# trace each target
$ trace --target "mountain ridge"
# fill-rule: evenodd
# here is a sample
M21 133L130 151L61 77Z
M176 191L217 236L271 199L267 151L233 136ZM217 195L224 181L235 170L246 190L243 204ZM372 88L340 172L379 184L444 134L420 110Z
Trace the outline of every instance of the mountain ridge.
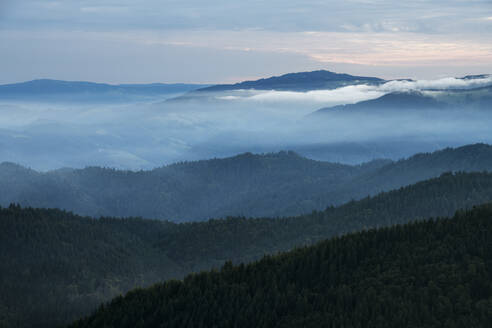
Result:
M353 201L336 208L329 207L322 211L293 217L249 219L238 217L180 224L162 221L134 218L123 219L106 217L96 219L54 209L22 208L16 204L0 210L0 270L4 274L0 282L0 316L9 322L19 322L24 327L53 327L89 313L100 303L136 287L145 287L156 282L173 278L181 278L188 273L218 268L228 261L238 264L259 260L266 254L274 254L316 243L322 240L357 231L420 220L433 216L449 216L459 209L468 208L492 200L492 173L446 173L439 177L358 201Z
M303 90L330 89L343 86L347 84L378 84L386 81L375 77L358 76L342 73L337 73L326 70L317 70L317 71L289 73L283 75L249 81L244 81L233 84L224 84L207 87L196 90L196 92L211 92L237 90L243 89L272 90L297 91Z
M486 204L469 211L460 211L451 218L433 219L385 228L372 229L327 240L310 247L300 248L275 256L266 256L255 263L234 265L227 261L221 269L187 276L183 281L168 281L146 289L137 289L102 306L92 315L68 326L73 328L126 327L155 327L165 323L167 327L249 327L253 326L276 327L322 327L326 326L347 327L412 327L417 326L434 327L451 326L458 322L468 327L488 327L492 318L490 311L492 291L491 275L492 246L486 237L492 230L492 204Z
M159 83L143 84L112 84L81 81L69 81L49 79L38 79L29 81L17 83L0 85L0 100L13 101L28 101L71 102L79 102L84 103L93 101L98 102L115 102L130 101L150 99L158 99L163 96L168 97L186 93L207 85L197 84L174 83L172 84Z
M90 167L83 169L67 169L42 173L16 166L0 165L0 205L6 206L11 203L19 203L24 206L58 208L69 210L82 215L99 216L137 216L171 220L178 222L202 220L212 217L238 216L271 217L300 214L324 208L328 205L339 205L352 199L358 199L434 177L448 171L488 171L492 166L492 146L484 144L475 144L427 154L419 154L397 162L375 161L360 165L349 165L311 160L290 152L259 155L248 153L228 158L178 163L147 171L122 171L108 168Z

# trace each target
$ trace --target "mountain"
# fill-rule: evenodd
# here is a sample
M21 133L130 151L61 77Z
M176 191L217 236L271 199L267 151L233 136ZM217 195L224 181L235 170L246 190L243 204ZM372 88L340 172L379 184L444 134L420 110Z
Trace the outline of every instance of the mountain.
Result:
M326 202L321 202L318 195L334 190L342 184L365 172L371 171L387 162L377 162L373 165L353 166L309 160L290 151L271 154L257 155L247 153L229 158L180 163L151 170L134 172L94 167L84 169L56 171L42 173L5 163L0 166L0 205L6 206L14 202L27 206L38 207L63 208L83 215L100 216L138 216L178 221L195 220L231 215L262 216L269 215L274 216L283 213L299 214L320 207L326 206Z
M408 158L390 163L379 169L373 174L358 177L338 191L341 195L345 193L349 194L356 199L375 194L382 191L391 190L423 180L438 176L444 172L454 172L459 171L476 172L491 171L492 157L492 146L485 144L476 144L455 148L448 148L430 153L420 153Z
M235 263L248 262L258 259L264 254L271 254L310 244L342 234L373 228L407 223L411 221L433 217L453 215L456 210L492 201L492 173L445 173L439 177L356 201L351 201L338 207L329 207L322 211L316 211L301 216L272 219L261 218L257 219L231 218L201 222L178 224L172 233L163 235L157 244L174 261L194 271L204 270L212 264L216 267L228 259Z
M446 103L441 102L430 96L425 95L420 92L396 92L387 94L375 99L360 102L353 104L349 104L330 107L320 109L314 114L321 114L338 111L352 112L359 111L366 111L373 112L381 110L393 110L397 111L402 110L418 110L441 109L448 107Z
M178 163L148 171L125 171L95 167L60 170L42 173L8 163L0 164L0 205L7 206L11 203L18 203L24 206L66 209L83 215L98 216L136 216L177 221L203 220L212 217L239 216L270 217L300 214L323 209L329 205L339 205L353 199L358 199L434 177L448 171L488 171L492 166L492 147L484 144L476 144L453 149L418 155L393 163L389 161L378 161L352 166L311 160L290 152L256 155L248 153L229 158Z
M360 102L353 104L348 104L322 108L309 115L317 118L319 114L338 113L356 113L361 112L374 113L380 111L410 111L414 110L418 111L441 110L490 110L492 103L492 86L486 86L473 89L453 90L454 89L447 90L433 91L432 95L418 91L398 92L389 93L375 99Z
M271 90L294 91L304 91L324 89L333 89L348 85L365 84L378 84L386 81L373 77L355 76L347 74L341 74L332 72L325 70L317 70L319 71L293 73L250 81L246 81L234 84L225 84L212 86L198 89L197 92L215 92L235 90L253 89L258 90Z
M149 84L125 84L113 85L101 83L84 82L76 81L66 81L46 79L40 79L20 83L0 85L0 99L9 100L43 99L64 100L68 99L77 100L92 98L98 99L103 98L113 99L118 97L141 96L153 96L175 94L185 93L202 87L205 85L193 84L163 84L159 83Z
M468 208L492 200L492 173L448 173L436 178L369 198L305 215L280 219L256 219L232 218L203 222L179 224L156 220L103 218L93 219L54 209L21 208L15 204L0 210L0 271L2 275L0 282L0 316L7 327L51 327L71 321L90 312L100 303L136 287L143 287L172 278L182 278L185 274L220 267L224 262L243 263L258 260L266 254L272 254L311 244L349 232L404 223L429 217L447 216L462 208Z
M322 327L489 327L492 317L492 245L488 237L492 231L492 205L486 205L467 212L460 212L451 219L430 220L382 229L365 231L322 242L312 247L302 248L276 256L268 256L253 264L234 266L228 261L219 271L205 272L188 276L182 281L170 281L145 289L137 289L103 306L94 314L69 326L73 328L124 327Z
M191 91L183 95L166 100L169 101L198 101L203 104L209 102L216 104L220 99L224 99L229 96L238 97L237 91L252 91L250 92L269 90L303 92L315 90L321 90L334 89L350 85L357 85L361 84L376 85L386 82L385 80L374 77L356 76L331 72L326 70L319 70L317 71L292 73L249 81L245 81L233 84L222 84L210 86Z

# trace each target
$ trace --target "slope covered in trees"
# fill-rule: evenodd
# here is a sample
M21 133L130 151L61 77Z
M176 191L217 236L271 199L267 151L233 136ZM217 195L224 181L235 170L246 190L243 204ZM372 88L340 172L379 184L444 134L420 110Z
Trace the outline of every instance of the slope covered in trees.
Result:
M181 224L153 220L102 218L97 220L57 210L36 209L11 206L0 210L0 270L2 277L0 284L0 326L11 327L52 327L59 323L67 322L88 313L102 302L138 286L145 286L171 278L181 278L187 273L220 267L224 262L230 260L234 263L255 261L267 254L273 254L353 231L402 223L434 216L450 215L459 208L466 208L492 200L492 173L459 173L449 174L394 191L302 216L279 219L259 219L233 218Z
M289 204L293 214L299 214L319 206L315 195L334 190L343 183L365 172L373 170L381 165L377 163L361 166L352 166L314 161L299 156L291 152L282 152L277 154L255 155L248 153L229 158L175 164L148 171L132 172L94 167L78 170L65 169L46 173L40 173L11 164L5 163L0 167L0 204L5 206L12 202L34 207L53 207L71 210L79 214L95 216L103 215L112 216L139 216L180 221L230 215L273 215L278 211L285 212L285 204Z
M224 220L210 220L206 222L178 224L170 234L164 234L158 245L167 251L168 256L174 261L193 271L207 269L212 264L218 266L226 260L231 260L235 263L253 261L264 255L288 250L301 245L308 245L324 239L351 232L371 228L389 226L432 217L453 215L457 210L492 201L492 173L447 173L437 178L389 192L347 203L338 207L332 207L306 215L276 219L252 219L232 217Z
M253 264L234 266L229 262L219 271L205 272L188 276L182 281L172 280L145 290L135 290L122 297L118 297L88 318L74 323L71 328L129 327L356 327L489 327L492 319L492 244L489 237L492 232L492 205L477 208L469 212L461 212L451 219L431 220L352 234L326 241L311 247L298 249L278 256L269 256Z
M492 103L491 86L485 86L472 89L453 90L451 89L435 94L431 96L424 92L419 92L415 91L409 92L392 92L375 99L360 102L353 104L348 104L322 108L309 115L312 118L319 119L325 115L330 114L334 114L377 113L381 114L388 113L400 113L403 111L421 113L427 111L437 110L449 113L451 111L466 111L470 112L483 110L489 111Z
M148 171L133 172L93 167L78 170L66 169L41 173L8 163L0 164L0 205L5 206L13 202L32 207L62 208L82 215L99 216L138 216L176 221L201 220L213 217L238 216L271 217L301 214L323 209L328 205L339 205L353 199L358 199L434 177L448 171L484 171L492 168L492 146L477 144L453 149L448 149L428 154L420 154L397 162L379 161L353 166L310 160L291 152L281 152L276 154L256 155L248 153L229 158L175 164Z
M64 323L90 311L99 303L137 286L146 286L154 282L180 276L184 273L179 265L175 264L165 254L152 246L152 241L157 240L159 231L164 228L164 222L138 219L95 219L80 217L60 210L23 208L13 205L0 211L0 327L51 327Z
M243 90L247 89L264 90L304 91L324 89L333 89L349 85L368 84L370 85L383 83L385 80L373 77L355 76L347 74L341 74L319 69L319 71L293 73L261 79L253 81L246 81L234 84L215 85L199 89L194 93L201 92L216 92L234 90Z

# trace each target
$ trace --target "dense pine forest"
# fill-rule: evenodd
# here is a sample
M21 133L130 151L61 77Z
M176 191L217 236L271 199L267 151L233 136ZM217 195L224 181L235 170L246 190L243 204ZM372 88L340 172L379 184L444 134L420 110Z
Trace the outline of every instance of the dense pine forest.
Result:
M229 260L236 264L258 260L266 254L272 254L315 243L325 239L355 231L404 223L434 217L451 215L457 210L492 201L492 173L446 173L437 178L361 200L296 217L251 219L238 217L183 224L134 218L125 219L107 218L93 219L58 210L25 208L15 205L0 210L0 270L2 277L0 284L0 327L50 327L68 322L89 313L99 304L138 286L143 287L172 278L182 278L188 273L219 267Z
M322 242L312 247L300 248L285 254L266 257L254 264L233 266L229 261L220 270L190 275L182 281L171 280L148 289L135 290L102 307L93 315L70 326L76 328L116 327L120 328L173 327L347 327L489 327L492 320L492 243L489 238L492 231L492 206L488 205L466 212L459 212L454 218L431 220L356 233Z
M0 271L2 275L0 282L0 327L52 327L69 321L92 310L95 305L138 286L145 286L153 282L182 276L184 272L168 258L164 252L157 251L152 242L158 238L159 228L164 227L164 223L148 220L107 218L95 219L80 217L56 209L41 209L23 208L13 205L0 210Z
M7 206L11 203L18 203L24 206L65 209L82 215L127 217L136 216L180 222L230 216L265 217L290 216L308 213L314 210L322 210L331 205L337 206L354 199L359 199L435 177L447 171L464 171L471 172L489 170L492 166L492 146L480 144L428 153L419 154L397 162L382 160L354 166L310 160L292 152L258 155L248 153L229 158L179 163L147 171L134 172L95 167L83 169L64 169L43 173L7 163L0 164L0 205Z

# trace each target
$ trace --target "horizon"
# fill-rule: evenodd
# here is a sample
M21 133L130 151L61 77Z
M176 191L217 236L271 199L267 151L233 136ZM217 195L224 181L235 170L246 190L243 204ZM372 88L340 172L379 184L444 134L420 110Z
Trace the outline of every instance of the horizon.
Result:
M23 80L15 82L5 83L0 83L0 86L4 85L17 84L38 81L53 81L75 83L85 83L104 84L113 86L136 85L142 85L161 84L166 85L179 84L202 85L210 85L235 84L250 81L257 81L257 80L283 76L288 74L307 73L322 71L338 74L346 74L355 76L379 78L387 81L398 80L404 80L408 79L416 81L423 80L432 81L444 78L454 78L459 79L471 76L478 76L480 75L491 76L492 73L485 72L478 74L469 74L457 76L442 76L431 79L415 79L408 77L399 77L391 79L386 79L380 76L364 76L356 73L352 74L336 71L331 71L327 69L317 69L319 70L306 71L285 72L277 75L263 76L259 76L245 80L241 80L226 82L195 82L191 81L185 82L165 81L141 82L137 83L123 82L111 82L88 80L81 80L69 79L65 80L45 77L34 78L30 80Z

